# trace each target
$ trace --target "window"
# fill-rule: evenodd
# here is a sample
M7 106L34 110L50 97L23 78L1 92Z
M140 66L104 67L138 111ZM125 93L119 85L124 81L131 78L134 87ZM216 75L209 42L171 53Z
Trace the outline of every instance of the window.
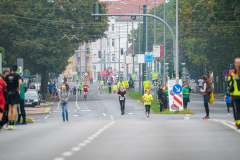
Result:
M114 31L114 24L112 24L112 31Z
M115 39L112 39L112 46L116 45L115 44Z

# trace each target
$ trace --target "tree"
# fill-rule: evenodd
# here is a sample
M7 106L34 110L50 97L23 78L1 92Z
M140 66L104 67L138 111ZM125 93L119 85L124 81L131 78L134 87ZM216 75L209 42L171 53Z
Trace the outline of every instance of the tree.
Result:
M80 1L74 0L71 1L67 0L60 0L53 3L47 3L47 1L19 0L4 0L0 2L0 15L1 13L0 22L0 40L1 44L6 50L6 59L9 64L16 63L16 59L22 57L24 60L25 67L29 69L33 73L39 73L42 77L41 89L43 93L47 93L47 82L49 78L49 73L55 73L59 74L65 69L68 64L68 60L74 53L77 46L85 41L94 41L106 35L103 33L108 27L108 21L106 17L102 17L102 21L94 21L91 15L93 12L93 4L97 2L97 0ZM106 3L102 3L102 11L106 12ZM67 39L72 37L72 40Z

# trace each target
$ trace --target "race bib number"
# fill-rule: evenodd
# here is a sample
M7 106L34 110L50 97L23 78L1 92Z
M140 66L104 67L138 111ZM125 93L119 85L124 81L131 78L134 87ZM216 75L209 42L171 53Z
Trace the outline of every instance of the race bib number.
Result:
M151 101L149 100L145 101L148 103Z
M84 87L87 88L87 86Z
M120 100L124 100L125 97L120 97Z

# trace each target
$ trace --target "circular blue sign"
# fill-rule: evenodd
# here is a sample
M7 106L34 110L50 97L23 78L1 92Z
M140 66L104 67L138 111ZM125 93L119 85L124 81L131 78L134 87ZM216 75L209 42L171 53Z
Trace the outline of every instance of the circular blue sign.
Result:
M229 71L225 70L224 70L223 74L224 76L228 76L229 75Z
M173 92L176 94L180 94L182 91L182 86L178 84L177 84L173 86Z
M82 75L85 75L84 71L83 73L82 71Z

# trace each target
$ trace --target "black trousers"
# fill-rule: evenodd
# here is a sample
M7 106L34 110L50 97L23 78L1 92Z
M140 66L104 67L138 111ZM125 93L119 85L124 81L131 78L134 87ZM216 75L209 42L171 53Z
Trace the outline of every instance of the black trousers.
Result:
M145 105L146 111L149 115L150 112L150 106L152 105Z
M7 124L8 122L8 113L9 109L8 104L6 104L4 105L5 109L5 113L3 114L2 123L3 124Z
M120 100L121 112L124 112L125 110L125 100Z
M107 88L109 88L109 95L111 92L111 86Z
M232 104L230 103L226 103L227 107L228 114L229 112L230 114L230 107L232 107Z
M24 100L20 99L20 111L19 113L19 109L18 107L18 122L20 122L22 116L23 119L23 122L26 122L26 115L24 105ZM21 114L19 114L20 113L21 111Z
M159 102L160 104L160 112L162 112L164 107L164 103Z
M209 108L208 103L204 103L205 110L206 112L206 116L209 117Z
M240 100L233 100L233 114L234 112L233 116L234 114L234 119L236 120L240 120Z
M183 105L186 110L187 108L187 107L189 99L187 98L183 98Z

